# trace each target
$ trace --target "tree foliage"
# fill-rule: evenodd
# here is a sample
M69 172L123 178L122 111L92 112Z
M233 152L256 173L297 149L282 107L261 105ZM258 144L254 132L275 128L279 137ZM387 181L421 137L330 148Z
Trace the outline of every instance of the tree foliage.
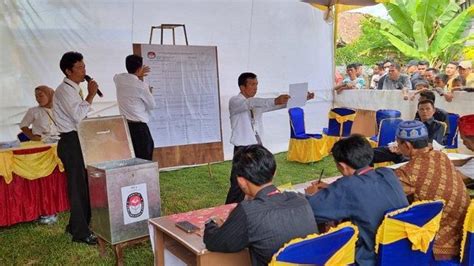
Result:
M371 18L375 26L375 31L384 37L388 43L407 57L428 60L433 65L439 66L444 63L457 58L461 53L464 43L468 40L473 39L473 35L463 37L466 28L471 19L474 12L474 5L460 13L460 6L453 0L394 0L384 4L392 20L387 20L379 18ZM379 47L370 47L371 51Z

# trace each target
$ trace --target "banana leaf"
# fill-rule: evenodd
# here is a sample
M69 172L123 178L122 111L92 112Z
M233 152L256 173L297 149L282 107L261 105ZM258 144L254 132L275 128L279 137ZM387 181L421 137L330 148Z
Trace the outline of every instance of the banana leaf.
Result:
M450 1L448 5L442 6L443 10L443 11L439 16L437 19L437 22L442 26L444 26L448 24L458 13L458 12L460 9L459 5L451 1Z
M423 55L415 48L407 44L401 40L397 37L387 32L382 31L381 34L385 36L391 44L397 48L397 49L408 57L417 58L423 58Z
M465 29L468 21L472 18L472 14L474 11L474 6L471 6L466 10L462 12L457 16L437 33L430 46L429 52L434 55L441 52L444 49L452 44L452 43L457 41L460 35Z
M413 26L413 33L415 42L419 51L425 54L428 50L428 38L426 33L425 30L423 22L419 21L415 21L414 25Z
M390 16L400 30L402 32L407 36L412 37L413 35L413 31L412 26L414 22L407 14L404 10L400 9L402 8L405 9L403 7L390 3L383 4L386 8Z
M428 0L424 1L417 1L416 14L417 12L417 20L422 22L424 26L425 30L427 36L431 36L433 29L434 24L433 23L437 17L438 13L442 13L440 12L435 12L443 8L443 6L439 3L442 1L438 0ZM446 1L446 5L447 3L449 1Z
M409 45L414 45L413 39L407 36L397 28L398 27L390 22L390 21L376 17L372 17L374 18L370 18L380 25L380 30L386 31L398 37L405 42L411 44Z

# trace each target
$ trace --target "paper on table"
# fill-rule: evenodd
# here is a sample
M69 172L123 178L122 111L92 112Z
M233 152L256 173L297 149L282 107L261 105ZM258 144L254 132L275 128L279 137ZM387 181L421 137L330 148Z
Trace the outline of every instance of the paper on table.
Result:
M307 100L308 84L307 82L303 83L289 84L289 94L291 98L289 100L287 104L287 108L300 107L304 106Z

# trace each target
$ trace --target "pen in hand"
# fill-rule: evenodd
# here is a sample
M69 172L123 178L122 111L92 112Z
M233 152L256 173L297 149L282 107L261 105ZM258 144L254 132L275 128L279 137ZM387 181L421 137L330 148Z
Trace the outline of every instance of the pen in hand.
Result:
M322 183L321 182L322 177L324 172L324 169L322 169L319 177L318 184Z

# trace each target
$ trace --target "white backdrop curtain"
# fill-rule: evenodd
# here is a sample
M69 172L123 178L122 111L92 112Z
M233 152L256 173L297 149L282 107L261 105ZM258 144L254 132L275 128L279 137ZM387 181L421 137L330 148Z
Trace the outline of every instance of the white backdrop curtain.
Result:
M148 43L150 26L165 23L177 23L186 25L190 45L210 45L218 47L218 59L223 137L225 158L230 159L232 154L228 105L229 98L238 93L237 78L240 73L247 71L255 72L259 78L259 90L257 96L272 97L288 91L288 83L309 82L310 89L316 92L318 98L305 106L307 131L320 131L327 123L327 112L332 103L332 26L323 21L323 12L299 1L287 0L158 0L154 1L134 0L71 0L67 1L51 0L2 0L0 4L0 37L1 41L0 80L0 142L14 139L19 131L18 124L28 107L36 105L33 88L43 83L55 89L64 77L59 68L59 59L65 51L80 51L84 56L88 74L96 79L105 97L95 101L93 115L104 115L117 114L115 91L112 78L115 73L125 72L124 57L132 53L132 43ZM287 151L289 135L288 115L286 109L264 115L265 132L263 143L274 152ZM183 34L177 28L176 35L177 44L184 44ZM171 33L165 34L165 43L171 44ZM153 43L159 43L159 32L155 32Z

